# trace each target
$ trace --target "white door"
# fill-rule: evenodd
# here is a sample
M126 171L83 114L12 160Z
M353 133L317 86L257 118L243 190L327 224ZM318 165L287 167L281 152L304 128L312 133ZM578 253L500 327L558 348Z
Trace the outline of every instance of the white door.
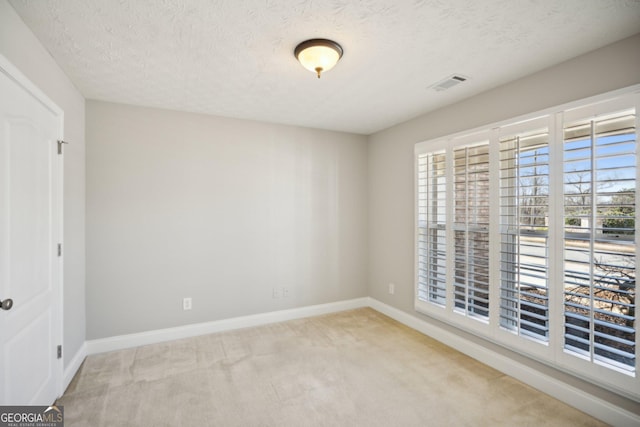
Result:
M61 234L61 181L60 176L61 160L57 153L57 142L61 127L61 114L45 104L49 101L36 97L39 92L14 71L7 71L7 64L0 62L0 299L8 309L7 299L13 299L13 306L8 310L0 309L0 405L51 405L58 396L61 386L61 361L57 357L57 347L61 342L61 263L57 249Z

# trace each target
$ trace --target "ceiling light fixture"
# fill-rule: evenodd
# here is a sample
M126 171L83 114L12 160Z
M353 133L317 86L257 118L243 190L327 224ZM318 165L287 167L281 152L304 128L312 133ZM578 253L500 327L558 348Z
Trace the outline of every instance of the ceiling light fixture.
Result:
M322 72L327 71L334 67L343 54L343 49L339 44L331 40L323 39L311 39L301 43L294 49L294 54L303 67L313 72L317 73L317 77L320 78Z

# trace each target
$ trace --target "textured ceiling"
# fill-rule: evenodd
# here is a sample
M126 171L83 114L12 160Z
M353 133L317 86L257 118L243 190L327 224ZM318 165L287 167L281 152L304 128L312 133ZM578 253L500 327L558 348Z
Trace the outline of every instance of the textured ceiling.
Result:
M368 134L640 32L640 0L211 0L9 0L13 7L62 67L86 98L272 122ZM345 52L341 62L319 80L297 62L292 53L297 43L310 38L330 38L342 44ZM470 77L468 81L442 93L428 87L455 72Z

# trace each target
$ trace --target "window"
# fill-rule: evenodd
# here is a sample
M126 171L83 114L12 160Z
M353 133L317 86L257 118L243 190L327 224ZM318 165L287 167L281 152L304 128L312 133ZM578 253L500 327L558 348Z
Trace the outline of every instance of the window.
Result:
M437 152L418 156L418 172L419 178L418 197L419 259L418 274L420 278L418 291L422 299L438 304L444 304L446 299L446 233L445 229L446 219L446 195L445 156L444 152Z
M516 334L526 335L547 343L549 335L548 251L549 195L549 136L548 129L505 136L500 139L500 235L501 239L500 266L500 325Z
M489 168L488 141L479 145L454 148L454 219L453 223L455 256L454 285L455 308L461 313L470 316L485 319L489 317L489 235L488 231L489 221Z
M606 100L578 103L525 118L416 145L416 309L517 351L615 390L640 397L635 275L638 237L636 233L638 164L637 147L637 92Z
M564 348L595 361L615 366L629 372L635 372L635 283L636 247L635 238L636 144L635 113L631 110L607 117L581 121L565 126L564 131L564 305L565 329Z

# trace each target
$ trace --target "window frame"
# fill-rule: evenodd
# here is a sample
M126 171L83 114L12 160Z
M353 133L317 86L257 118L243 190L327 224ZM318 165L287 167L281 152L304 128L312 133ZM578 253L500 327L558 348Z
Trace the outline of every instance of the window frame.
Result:
M563 164L563 124L624 109L636 108L636 195L640 190L640 84L630 87L565 104L462 132L417 143L414 150L415 222L415 290L414 308L418 312L432 317L523 355L636 400L640 400L640 317L636 314L635 352L636 360L634 376L604 365L585 360L564 350L564 314L563 285L564 265L564 239L563 222L557 224L556 219L564 215ZM425 153L445 151L446 168L446 210L451 219L446 222L447 254L454 254L454 206L453 202L454 168L454 148L479 142L483 138L489 138L489 198L490 202L489 247L489 315L486 322L456 313L454 301L454 280L452 276L455 255L449 255L446 261L447 271L446 305L435 304L419 299L418 290L420 285L417 270L419 260L417 227L419 221L417 208L418 192L418 156ZM516 334L500 326L500 272L501 266L500 199L500 136L533 129L542 124L549 130L549 208L548 282L549 339L547 343ZM640 197L636 197L636 224L640 224ZM640 232L635 235L636 255L640 254Z

